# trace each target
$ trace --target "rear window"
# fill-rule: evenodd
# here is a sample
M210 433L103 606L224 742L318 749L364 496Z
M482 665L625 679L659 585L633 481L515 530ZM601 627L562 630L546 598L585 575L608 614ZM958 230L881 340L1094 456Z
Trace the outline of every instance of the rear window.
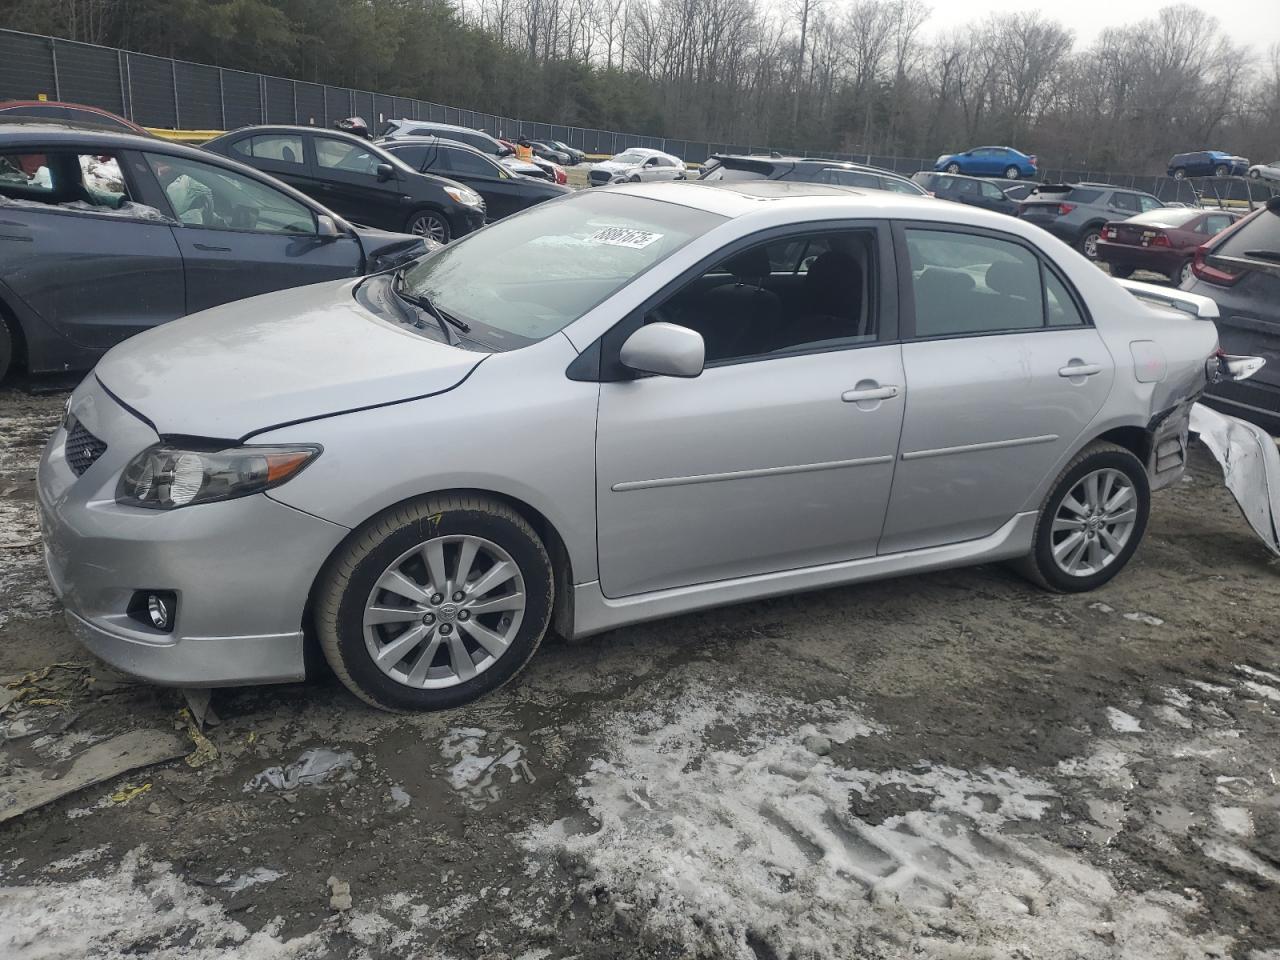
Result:
M1166 208L1147 212L1130 217L1128 222L1137 224L1168 227L1179 227L1201 215L1202 211L1194 208Z
M1230 233L1222 243L1213 250L1214 255L1248 259L1259 259L1274 263L1280 260L1280 202L1272 200L1269 206L1246 221Z

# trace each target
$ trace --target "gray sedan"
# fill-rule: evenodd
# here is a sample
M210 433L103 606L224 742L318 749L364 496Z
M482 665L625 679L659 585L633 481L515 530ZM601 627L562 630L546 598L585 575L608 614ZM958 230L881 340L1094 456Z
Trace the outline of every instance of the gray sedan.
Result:
M351 691L379 708L428 709L459 705L511 679L551 630L571 637L721 604L938 568L1007 560L1052 591L1088 591L1117 575L1140 545L1155 489L1183 472L1189 407L1211 378L1246 368L1216 355L1215 308L1207 298L1111 280L1058 240L1031 225L962 205L813 184L760 181L714 185L652 184L580 193L531 208L396 272L271 294L166 325L115 348L75 392L40 464L38 490L50 575L81 641L106 661L165 684L207 685L299 680L310 636Z

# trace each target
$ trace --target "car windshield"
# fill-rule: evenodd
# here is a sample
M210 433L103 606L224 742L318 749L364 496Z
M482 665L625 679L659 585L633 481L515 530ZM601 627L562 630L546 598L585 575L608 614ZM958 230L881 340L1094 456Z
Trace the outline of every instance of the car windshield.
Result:
M615 156L612 162L630 164L636 164L644 162L647 158L646 155L634 152L625 152Z
M698 236L722 222L724 218L708 212L674 204L605 191L579 193L565 200L542 204L490 226L448 246L409 269L404 276L406 291L428 297L440 310L472 325L475 338L496 350L516 349L554 334Z

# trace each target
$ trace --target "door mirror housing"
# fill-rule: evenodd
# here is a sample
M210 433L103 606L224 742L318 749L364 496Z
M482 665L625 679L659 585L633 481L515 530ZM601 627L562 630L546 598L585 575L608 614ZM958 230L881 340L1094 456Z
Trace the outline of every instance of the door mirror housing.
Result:
M695 378L703 372L705 360L705 345L702 335L689 328L665 322L655 322L641 327L629 336L621 347L619 359L623 365L637 372L685 378Z
M389 163L384 162L377 165L375 172L379 182L385 182L393 178L395 175L394 167Z
M317 228L316 233L319 238L326 240L336 240L341 236L341 232L338 227L335 221L331 216L324 214L319 214L317 217Z

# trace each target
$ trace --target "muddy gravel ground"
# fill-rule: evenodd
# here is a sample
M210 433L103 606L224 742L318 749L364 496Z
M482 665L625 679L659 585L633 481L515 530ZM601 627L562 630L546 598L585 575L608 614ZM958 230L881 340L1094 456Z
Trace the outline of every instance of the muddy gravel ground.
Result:
M0 815L20 779L64 777L79 752L130 730L177 738L176 758L119 775L0 824L0 956L11 959L99 957L274 958L947 958L1280 958L1280 566L1253 536L1202 448L1183 482L1158 494L1145 544L1119 579L1092 595L1047 596L1001 567L980 567L741 605L544 648L518 680L471 707L423 717L369 710L326 675L304 684L214 691L204 744L181 715L183 695L131 681L94 662L72 639L44 580L31 495L39 449L59 418L65 395L0 392L0 672L17 698L0 712Z

